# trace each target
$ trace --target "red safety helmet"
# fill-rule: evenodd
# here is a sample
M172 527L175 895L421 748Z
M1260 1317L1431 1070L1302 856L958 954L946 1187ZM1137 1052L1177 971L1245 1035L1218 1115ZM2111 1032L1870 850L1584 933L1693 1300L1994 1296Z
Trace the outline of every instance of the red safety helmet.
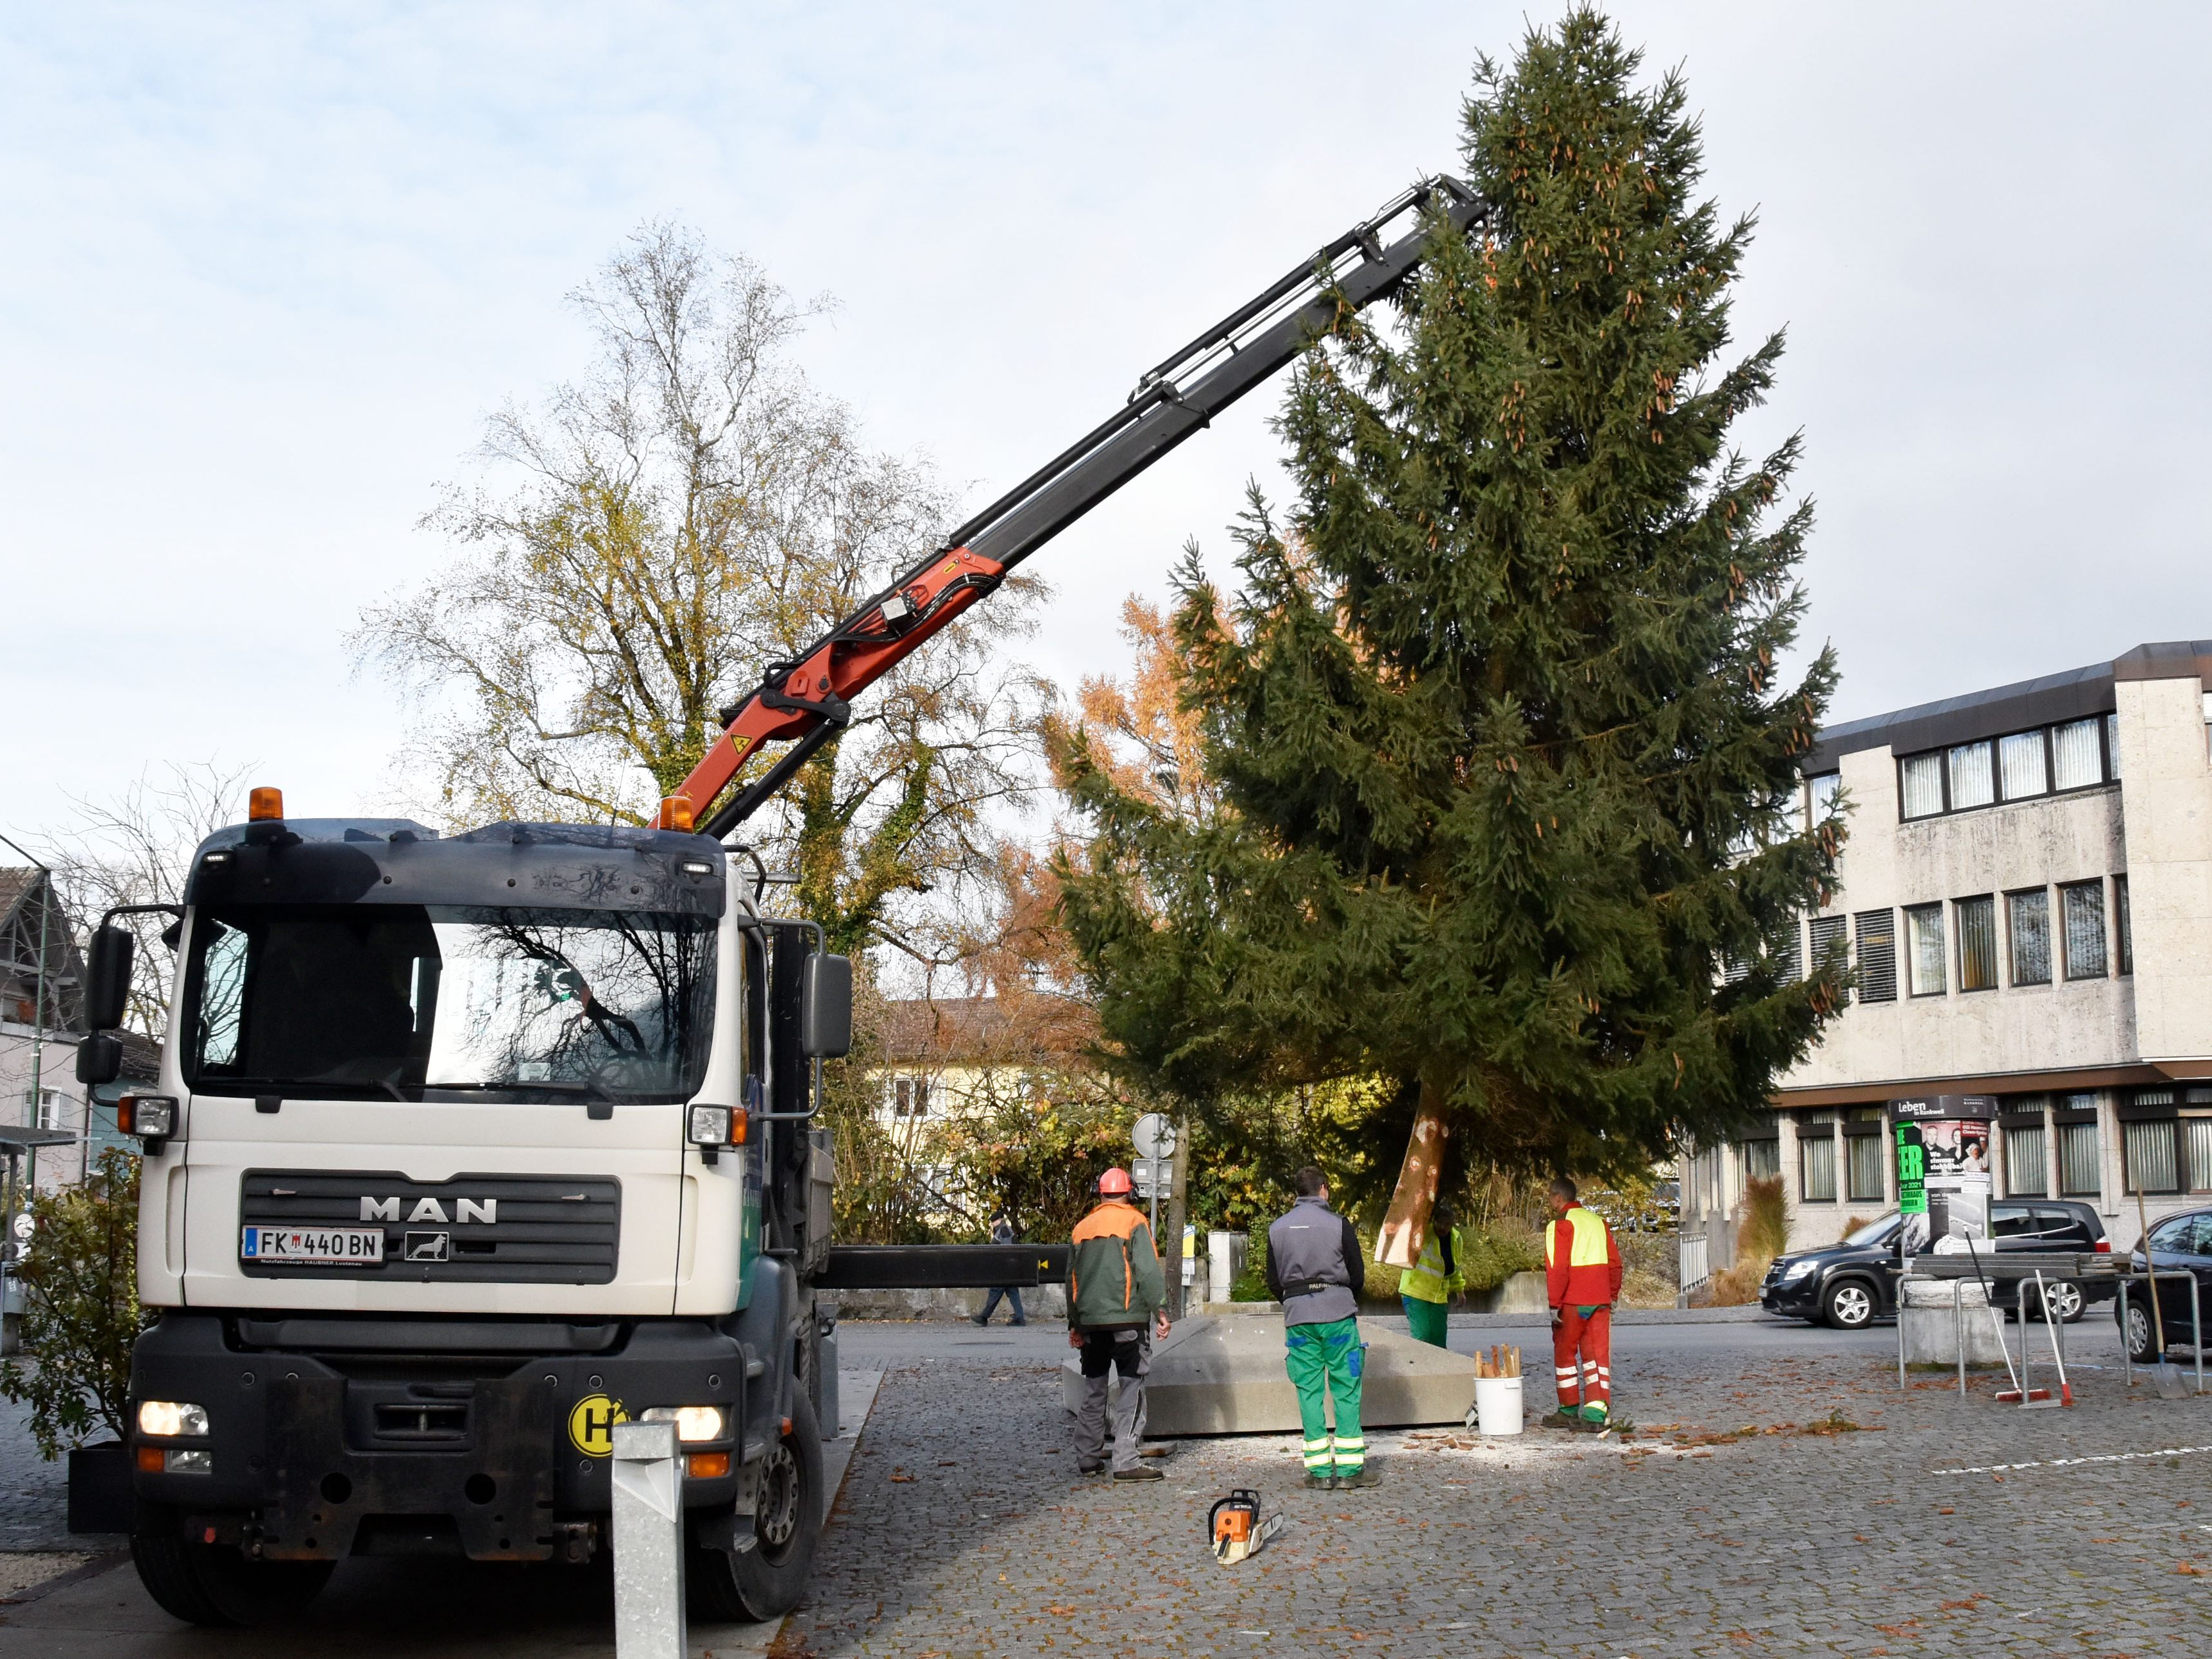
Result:
M1097 1191L1100 1196L1127 1196L1133 1191L1131 1177L1126 1170L1119 1167L1111 1167L1098 1178Z

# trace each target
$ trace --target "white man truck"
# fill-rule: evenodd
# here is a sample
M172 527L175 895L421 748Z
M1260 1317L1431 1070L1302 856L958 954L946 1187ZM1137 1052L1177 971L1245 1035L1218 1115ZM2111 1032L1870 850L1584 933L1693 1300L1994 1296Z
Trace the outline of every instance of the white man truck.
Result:
M625 1419L673 1421L684 1459L688 1593L704 1617L769 1619L804 1589L824 1506L820 1445L827 1358L817 1291L855 1285L1033 1284L1060 1258L1027 1248L831 1249L831 1152L815 1127L821 1062L848 1045L851 971L810 923L767 915L765 871L735 832L850 717L850 700L1064 528L1363 305L1398 288L1432 248L1485 216L1466 187L1440 178L1407 191L1143 377L1126 405L722 713L725 731L647 829L507 823L446 836L410 821L289 819L276 790L256 791L249 820L202 843L165 933L176 963L158 1085L125 1097L120 1121L143 1144L137 1289L151 1316L131 1373L131 1550L147 1589L171 1613L201 1625L255 1623L296 1610L350 1554L442 1553L481 1560L584 1562L607 1544L612 1425ZM137 924L112 912L93 936L80 1079L112 1081Z

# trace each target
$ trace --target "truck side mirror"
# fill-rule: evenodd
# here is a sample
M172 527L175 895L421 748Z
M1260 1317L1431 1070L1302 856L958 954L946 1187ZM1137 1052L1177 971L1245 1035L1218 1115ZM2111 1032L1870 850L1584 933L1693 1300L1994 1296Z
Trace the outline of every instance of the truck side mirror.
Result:
M108 924L95 930L90 942L87 973L86 1010L88 1027L94 1032L112 1030L124 1024L130 988L135 946L134 937L128 930Z
M79 1043L75 1072L80 1084L94 1086L113 1082L120 1074L123 1055L120 1038L112 1031L100 1031L88 1034Z
M852 965L847 957L817 952L806 957L802 975L800 1019L800 1048L809 1058L837 1058L849 1053L852 1036Z

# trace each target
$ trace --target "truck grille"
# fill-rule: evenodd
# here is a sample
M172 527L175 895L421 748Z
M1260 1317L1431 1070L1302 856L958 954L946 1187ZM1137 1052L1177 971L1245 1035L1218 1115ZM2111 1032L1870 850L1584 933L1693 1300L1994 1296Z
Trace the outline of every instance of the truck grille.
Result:
M611 1283L617 1273L621 1184L614 1178L461 1175L443 1182L414 1182L390 1173L252 1170L241 1177L240 1226L382 1229L384 1261L334 1266L240 1261L246 1276L404 1279L409 1282Z

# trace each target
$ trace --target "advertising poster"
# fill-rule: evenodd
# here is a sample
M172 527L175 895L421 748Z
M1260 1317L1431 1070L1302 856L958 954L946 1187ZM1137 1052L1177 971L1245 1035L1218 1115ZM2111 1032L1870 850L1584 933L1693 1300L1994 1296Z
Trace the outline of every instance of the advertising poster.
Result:
M1899 1161L1900 1208L1905 1227L1904 1249L1906 1255L1963 1253L1989 1247L1992 1163L1991 1140L1997 1105L1993 1097L1946 1095L1892 1102Z

